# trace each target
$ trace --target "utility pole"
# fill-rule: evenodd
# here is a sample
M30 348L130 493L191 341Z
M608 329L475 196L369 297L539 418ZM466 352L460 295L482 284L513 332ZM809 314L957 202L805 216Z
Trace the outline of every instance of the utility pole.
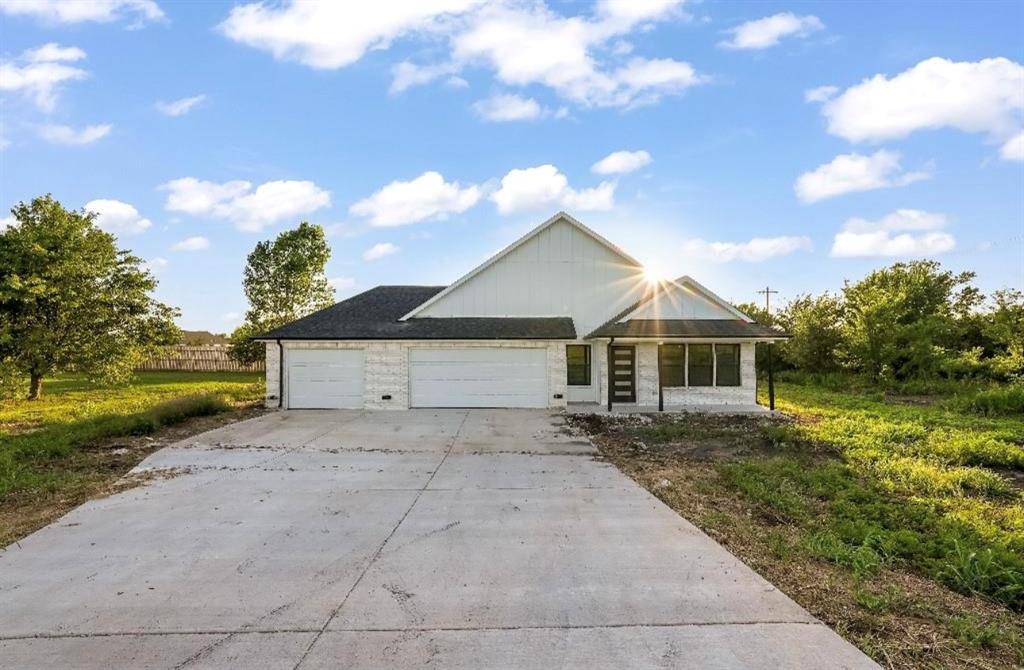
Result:
M773 373L773 344L770 340L767 345L768 380L769 390L769 407L771 411L775 411L775 397ZM778 294L778 290L772 290L767 284L764 289L756 292L765 296L765 304L766 314L770 316L770 296L774 294Z

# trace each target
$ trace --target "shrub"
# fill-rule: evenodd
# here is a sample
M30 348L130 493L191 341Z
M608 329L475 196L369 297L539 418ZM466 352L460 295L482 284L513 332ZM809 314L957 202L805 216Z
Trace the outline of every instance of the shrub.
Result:
M951 401L950 407L955 410L970 412L984 416L1024 416L1024 382L1006 385L996 386L982 390L970 395L958 396Z

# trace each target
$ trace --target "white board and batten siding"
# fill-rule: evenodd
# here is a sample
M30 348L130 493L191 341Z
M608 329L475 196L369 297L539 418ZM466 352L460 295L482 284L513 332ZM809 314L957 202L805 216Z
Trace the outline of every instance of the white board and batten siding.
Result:
M443 349L413 348L409 350L410 406L430 408L447 407L482 407L541 408L548 407L547 350L540 348L447 348Z
M329 409L361 409L364 405L365 355L362 349L291 349L286 352L288 407L292 409L324 408Z
M584 231L561 219L545 228L459 286L415 314L421 317L573 317L578 338L584 336L639 299L645 290L643 270Z
M642 305L636 310L627 315L624 319L735 319L737 315L698 292L687 286L670 283L667 290Z

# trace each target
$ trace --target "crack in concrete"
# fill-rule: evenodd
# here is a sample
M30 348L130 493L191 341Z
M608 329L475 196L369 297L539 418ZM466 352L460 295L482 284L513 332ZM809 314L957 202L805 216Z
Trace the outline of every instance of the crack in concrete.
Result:
M326 435L341 425L353 422L366 415L364 410L344 420L329 423L328 427L295 446L287 449L259 463L260 466L268 464L287 455L298 451L309 443ZM241 632L228 632L220 639L212 642L199 650L195 653L174 666L172 670L180 670L204 658L216 649L240 633ZM304 596L290 601L272 609L254 620L251 624L242 628L243 631L277 614L286 610L306 596ZM222 480L221 476L199 485L206 485Z
M331 623L336 617L354 591L383 552L388 543L411 512L449 456L471 412L466 410L457 429L451 438L442 458L402 516L379 546L340 603L330 614L317 634L308 646L292 669L298 670Z
M736 621L627 623L615 624L583 624L500 626L414 626L399 628L390 627L334 628L291 627L279 628L246 628L234 630L121 631L86 633L44 633L4 636L0 635L0 641L80 639L119 637L197 636L212 635L224 636L290 634L371 633L398 633L490 632L624 629L710 627L779 626L797 625L802 626L825 626L821 621L773 619Z

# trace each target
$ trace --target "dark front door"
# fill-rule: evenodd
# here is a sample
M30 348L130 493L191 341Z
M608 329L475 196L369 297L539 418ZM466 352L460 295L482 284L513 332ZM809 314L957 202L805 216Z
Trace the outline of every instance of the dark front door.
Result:
M635 367L635 346L618 346L612 345L611 350L612 362L611 366L612 376L611 390L613 403L636 403Z

